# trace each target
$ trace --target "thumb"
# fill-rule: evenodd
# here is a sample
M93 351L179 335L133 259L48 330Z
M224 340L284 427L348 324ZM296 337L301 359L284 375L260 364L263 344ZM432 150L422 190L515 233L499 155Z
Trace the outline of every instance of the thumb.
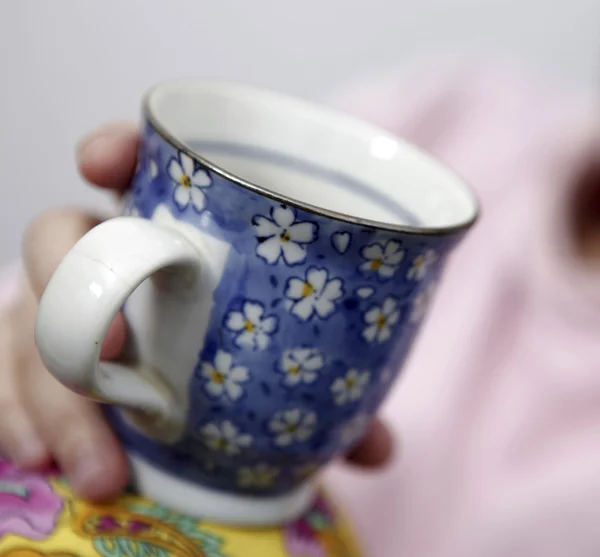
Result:
M357 466L365 468L380 468L386 465L391 459L395 450L393 437L389 429L380 419L376 418L370 425L363 439L346 457L348 462Z

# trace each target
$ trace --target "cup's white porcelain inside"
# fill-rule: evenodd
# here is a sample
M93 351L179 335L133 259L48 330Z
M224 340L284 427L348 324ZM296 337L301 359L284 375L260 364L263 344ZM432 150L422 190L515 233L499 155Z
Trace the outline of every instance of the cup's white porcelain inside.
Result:
M472 193L452 171L419 149L371 125L308 102L251 86L222 82L194 80L163 84L154 89L147 98L146 110L151 122L172 140L187 147L229 176L234 176L247 186L269 195L343 218L367 220L379 225L425 228L429 231L458 228L469 225L477 215L477 203Z

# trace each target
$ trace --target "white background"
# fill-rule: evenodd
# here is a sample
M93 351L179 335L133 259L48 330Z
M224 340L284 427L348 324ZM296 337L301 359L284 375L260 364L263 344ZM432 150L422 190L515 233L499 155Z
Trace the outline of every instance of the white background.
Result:
M316 96L345 80L380 68L399 66L415 55L428 51L491 50L510 55L541 73L549 73L587 89L595 85L600 59L600 3L596 0L379 0L251 0L0 0L0 265L18 254L19 240L27 221L44 208L62 203L100 204L100 197L81 184L72 162L75 143L85 132L112 118L137 119L140 95L151 85L167 78L196 75L226 77L260 83L307 96Z

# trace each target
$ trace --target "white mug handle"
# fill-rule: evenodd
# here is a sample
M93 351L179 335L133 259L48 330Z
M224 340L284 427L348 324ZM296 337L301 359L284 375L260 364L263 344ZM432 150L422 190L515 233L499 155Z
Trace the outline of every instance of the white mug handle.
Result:
M35 332L36 343L45 366L61 383L75 391L101 402L120 405L161 415L166 418L174 417L179 411L170 391L159 379L146 377L133 365L100 361L100 353L107 333L114 318L132 292L148 277L161 269L175 267L198 273L200 269L200 254L186 238L177 232L144 219L129 217L117 217L104 222L87 233L64 258L49 283L40 302Z

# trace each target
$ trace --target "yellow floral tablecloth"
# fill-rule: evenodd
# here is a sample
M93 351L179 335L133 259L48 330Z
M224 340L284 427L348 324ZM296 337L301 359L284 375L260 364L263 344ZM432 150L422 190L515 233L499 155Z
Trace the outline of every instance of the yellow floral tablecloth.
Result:
M76 498L65 480L54 473L36 474L20 471L8 462L0 460L0 556L5 557L361 557L347 524L325 499L321 498L303 518L282 528L248 529L234 528L197 520L162 507L145 498L127 494L112 504L93 505Z

